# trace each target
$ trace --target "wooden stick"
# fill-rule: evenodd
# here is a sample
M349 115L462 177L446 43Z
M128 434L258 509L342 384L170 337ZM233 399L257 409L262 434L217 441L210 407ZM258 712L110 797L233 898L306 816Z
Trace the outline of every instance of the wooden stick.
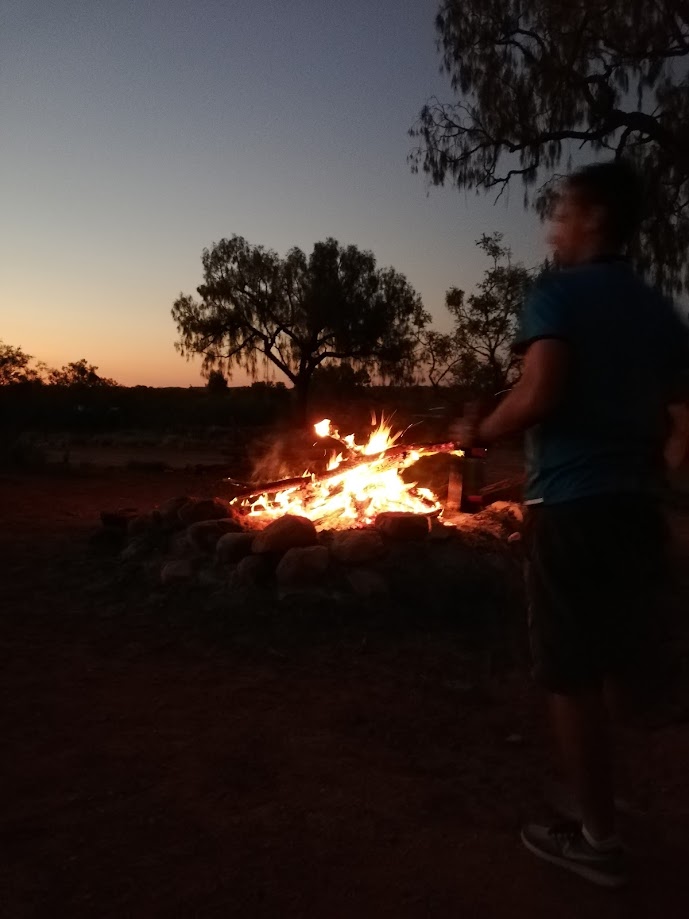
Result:
M231 500L235 501L275 493L292 488L305 488L337 477L358 467L372 463L382 458L391 459L417 451L424 455L453 452L459 448L454 442L437 444L395 445L379 453L360 457L350 461L341 463L337 468L317 476L308 475L252 485L229 481L236 486L240 486L242 490L235 494Z

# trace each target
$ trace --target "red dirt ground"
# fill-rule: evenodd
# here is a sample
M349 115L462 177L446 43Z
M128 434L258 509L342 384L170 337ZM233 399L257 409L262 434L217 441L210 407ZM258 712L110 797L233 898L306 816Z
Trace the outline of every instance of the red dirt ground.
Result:
M0 475L2 587L2 730L5 774L0 786L2 812L1 915L5 917L319 917L514 917L681 917L689 906L689 875L687 871L689 727L681 723L636 735L630 745L631 796L647 808L647 816L628 827L637 852L637 876L628 891L611 894L541 864L522 849L517 836L520 821L545 815L541 790L548 759L540 705L524 671L495 677L479 685L462 634L448 626L396 627L394 622L358 622L347 628L276 627L257 619L253 630L236 630L195 610L193 598L171 597L137 583L113 580L116 563L87 551L87 540L102 508L146 507L179 493L213 493L214 482L176 474ZM675 517L682 560L689 560L689 515Z

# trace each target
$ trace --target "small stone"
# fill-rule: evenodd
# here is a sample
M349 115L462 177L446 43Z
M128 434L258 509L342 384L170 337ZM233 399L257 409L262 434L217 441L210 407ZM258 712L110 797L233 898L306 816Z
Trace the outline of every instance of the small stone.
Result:
M276 570L276 577L279 585L284 587L311 583L322 578L329 565L329 551L325 546L318 545L314 546L289 549L282 558Z
M457 534L457 528L456 526L444 524L437 520L434 520L431 525L430 534L431 541L436 542L443 542L448 540Z
M278 593L278 600L295 612L331 611L341 606L343 601L342 595L338 592L323 586L290 585L281 587Z
M262 586L269 580L271 571L270 566L264 557L256 555L250 555L240 561L233 572L230 581L230 586L235 588L246 587L253 588Z
M132 561L140 561L150 554L152 548L149 540L144 537L135 537L129 541L120 554L120 559L125 562Z
M179 511L188 504L194 501L187 496L178 496L162 503L153 513L159 520L162 527L166 530L171 530L183 526L183 524L179 516Z
M313 522L304 517L292 515L285 515L271 523L255 537L252 548L254 553L259 554L270 553L283 554L292 548L298 548L315 545L319 539Z
M217 498L211 499L191 499L178 510L178 515L181 522L187 527L198 522L227 518L232 515L228 504Z
M189 526L185 532L190 545L202 552L211 553L215 551L219 539L226 534L230 533L234 534L242 531L241 525L236 518L231 517L213 520L200 521Z
M344 565L362 565L378 560L386 553L386 547L381 535L375 528L337 533L334 538L332 544L332 552L334 557Z
M216 545L216 559L219 564L231 564L240 561L252 553L252 545L256 534L244 532L230 532L221 536Z
M516 503L505 501L498 501L491 504L487 507L477 516L483 519L490 520L496 520L507 530L512 532L521 530L524 522L524 515L522 507Z
M192 578L194 573L191 561L187 559L179 559L166 562L161 569L161 583L166 586L188 582Z
M406 512L391 512L382 512L376 517L375 526L385 535L393 539L408 540L423 538L427 536L430 530L430 522L428 516Z
M384 578L376 572L367 569L357 568L350 571L348 575L349 584L354 594L362 600L368 603L385 603L389 598L389 588Z
M168 552L170 556L176 559L181 558L196 558L202 555L196 548L191 545L187 537L187 531L185 530L173 534L168 543Z
M141 536L156 528L156 520L151 513L132 517L127 524L127 536L132 537Z
M225 579L220 576L215 570L204 568L198 572L198 582L201 587L213 589L217 589L225 586Z
M522 542L522 534L519 532L513 532L508 538L508 542L511 543Z

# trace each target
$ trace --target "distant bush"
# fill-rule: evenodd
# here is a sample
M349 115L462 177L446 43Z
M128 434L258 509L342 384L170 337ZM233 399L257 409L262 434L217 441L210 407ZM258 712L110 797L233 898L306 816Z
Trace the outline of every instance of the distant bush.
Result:
M228 381L225 375L218 369L210 371L207 382L206 387L208 391L216 393L221 392L225 392L228 388Z
M250 387L229 388L219 392L203 388L156 388L140 386L129 388L109 386L75 387L15 384L0 387L0 421L6 430L18 432L34 430L96 433L126 429L173 433L212 427L249 427L270 424L288 415L291 393L284 385L256 384Z

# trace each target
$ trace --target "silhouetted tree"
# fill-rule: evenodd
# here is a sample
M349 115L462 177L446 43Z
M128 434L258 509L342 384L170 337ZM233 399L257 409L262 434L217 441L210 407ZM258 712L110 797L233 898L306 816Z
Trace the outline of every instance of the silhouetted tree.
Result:
M567 159L573 144L598 155L608 150L633 162L646 182L647 215L633 253L641 270L650 269L656 280L670 291L689 290L689 267L686 256L689 240L689 8L688 0L623 0L580 2L569 0L442 0L436 22L444 68L457 100L447 104L434 99L425 105L410 133L420 141L410 157L413 170L422 169L436 186L449 180L460 189L504 190L514 177L520 177L525 186L525 205L531 198L528 190ZM547 193L535 196L543 215L551 197Z
M455 372L462 359L460 344L455 334L442 333L435 330L428 330L421 333L420 340L419 362L424 368L428 381L434 389L453 382Z
M511 262L511 250L503 244L503 235L497 232L490 235L485 234L475 243L489 259L491 263L476 291L467 297L463 291L453 286L446 294L446 305L454 320L454 331L441 342L442 347L436 355L436 367L446 367L439 379L449 378L457 385L490 394L500 391L512 382L517 374L518 360L510 349L516 333L523 302L532 280L530 274L522 264Z
M40 382L40 372L30 366L33 357L22 351L21 347L16 347L6 344L0 340L0 385L4 385L31 382Z
M91 388L117 386L117 382L113 379L101 377L97 372L97 366L88 364L85 358L65 365L60 369L48 369L47 374L49 384L68 387Z
M228 381L225 375L219 370L216 369L209 372L207 380L207 389L211 392L218 393L227 391L228 385Z
M371 382L370 376L365 367L356 369L350 364L346 362L323 364L315 371L313 378L313 386L321 390L333 393L350 392L358 388L369 386Z
M352 360L359 366L393 376L407 371L414 354L415 338L429 320L419 297L403 276L391 268L378 269L373 254L351 245L343 248L332 238L316 243L309 257L300 248L292 248L284 258L261 246L255 246L235 235L202 252L204 283L198 287L199 301L182 294L173 305L172 314L180 337L175 347L186 357L202 354L204 373L216 369L229 374L237 366L256 376L260 362L274 364L294 386L299 420L305 420L309 388L316 369L328 360Z

